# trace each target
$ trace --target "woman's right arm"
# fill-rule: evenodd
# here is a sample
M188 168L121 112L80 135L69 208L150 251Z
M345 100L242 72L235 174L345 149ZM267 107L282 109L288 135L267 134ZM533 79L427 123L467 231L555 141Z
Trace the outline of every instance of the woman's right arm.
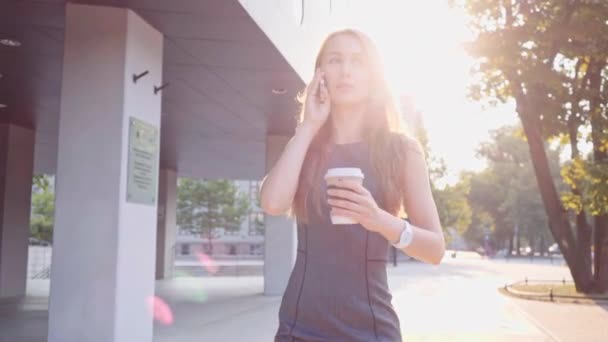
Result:
M280 215L285 213L291 208L297 189L303 162L309 147L316 133L329 117L330 103L329 93L323 79L323 73L318 68L314 77L308 86L306 92L306 99L304 105L304 117L301 124L296 128L296 132L284 149L279 159L262 181L260 193L261 209L269 215Z
M308 149L317 130L311 125L304 122L296 128L296 133L285 147L279 159L266 176L262 182L260 193L260 200L263 211L270 215L280 215L285 213L291 208L297 188L302 166Z

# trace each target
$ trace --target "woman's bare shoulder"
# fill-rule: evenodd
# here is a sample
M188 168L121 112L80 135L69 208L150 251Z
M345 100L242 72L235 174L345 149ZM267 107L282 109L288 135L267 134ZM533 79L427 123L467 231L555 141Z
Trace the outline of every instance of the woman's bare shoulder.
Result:
M419 154L424 157L424 150L419 140L412 136L405 133L400 133L396 132L391 134L398 144L399 144L401 149L406 153L410 152L414 152Z

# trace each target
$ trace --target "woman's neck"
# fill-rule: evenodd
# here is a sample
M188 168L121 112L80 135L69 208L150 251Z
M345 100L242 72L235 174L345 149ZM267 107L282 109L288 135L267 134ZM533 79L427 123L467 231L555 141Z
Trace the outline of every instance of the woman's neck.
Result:
M365 115L365 106L357 105L358 106L338 107L333 107L331 111L332 128L331 137L331 141L336 144L346 144L361 141L363 138L364 123Z

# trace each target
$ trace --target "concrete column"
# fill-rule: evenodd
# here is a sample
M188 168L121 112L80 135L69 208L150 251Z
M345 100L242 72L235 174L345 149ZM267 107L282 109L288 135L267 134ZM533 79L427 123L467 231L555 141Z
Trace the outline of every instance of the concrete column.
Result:
M9 124L0 124L0 305L16 305L25 296L27 276L28 245L33 167L35 135L35 130Z
M57 163L55 224L49 307L48 342L153 341L153 322L148 303L154 294L155 263L161 93L154 95L153 86L161 84L163 39L161 34L128 9L85 5L68 2L66 6L66 18L63 75ZM133 118L146 123L152 132L131 123ZM134 84L132 75L150 72Z
M157 233L156 266L156 279L172 278L175 252L174 247L177 235L176 211L177 203L177 174L175 170L165 169L161 169L159 176L159 189L158 210Z
M285 289L295 262L297 243L297 234L295 221L287 216L275 216L265 215L265 235L264 258L264 291L266 295L282 295ZM268 136L266 140L266 168L268 172L277 161L290 138L283 136Z

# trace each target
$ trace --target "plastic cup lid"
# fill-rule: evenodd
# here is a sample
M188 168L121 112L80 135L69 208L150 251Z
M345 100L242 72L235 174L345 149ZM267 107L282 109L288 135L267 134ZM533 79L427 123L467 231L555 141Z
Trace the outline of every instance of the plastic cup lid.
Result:
M333 177L357 177L364 178L364 174L362 173L361 169L357 168L332 168L327 170L327 172L325 176L325 179Z

